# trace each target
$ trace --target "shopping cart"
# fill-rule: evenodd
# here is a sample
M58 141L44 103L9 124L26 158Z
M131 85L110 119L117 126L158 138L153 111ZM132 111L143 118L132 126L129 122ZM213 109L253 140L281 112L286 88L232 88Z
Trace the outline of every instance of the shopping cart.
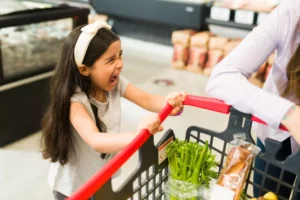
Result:
M168 130L157 145L154 145L154 140L148 130L143 130L131 144L118 154L101 170L69 198L71 200L85 200L92 196L96 200L162 200L166 199L164 195L164 185L168 177L168 162L163 155L166 145L174 139L175 135L172 130ZM253 195L253 186L259 190L260 195L270 191L278 195L280 190L285 189L291 191L291 200L296 200L300 199L300 192L299 188L300 180L297 175L300 174L300 152L290 156L283 161L276 158L282 147L281 143L271 139L266 139L265 143L266 151L259 154L256 158L262 160L265 165L264 169L260 170L252 168L245 185L245 192L249 198ZM233 135L237 133L243 133L247 142L255 143L250 133L253 121L266 124L261 120L248 114L239 112L232 107L219 100L205 97L187 96L184 105L194 106L226 114L230 114L228 125L225 131L221 132L217 132L196 126L192 126L187 129L186 136L186 140L196 141L200 143L207 141L214 154L218 154L219 160L218 170L220 171L226 158L227 154L226 150L230 143L233 139ZM118 191L113 191L112 186L111 177L127 160L139 148L139 163L138 168L120 188ZM162 123L173 109L170 105L167 105L159 114ZM251 177L255 171L262 181L259 185L253 182ZM288 184L284 178L287 173L294 178L294 184ZM280 173L273 175L267 172L272 168L278 168ZM275 188L269 188L268 183L269 179L276 182ZM280 200L288 200L289 198L278 196ZM280 129L287 130L282 125Z

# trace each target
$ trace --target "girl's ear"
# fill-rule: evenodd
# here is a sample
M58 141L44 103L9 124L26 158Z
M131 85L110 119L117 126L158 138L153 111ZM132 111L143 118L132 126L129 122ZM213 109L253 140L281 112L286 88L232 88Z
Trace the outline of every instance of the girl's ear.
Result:
M81 75L85 76L89 76L90 74L88 67L84 65L82 65L78 67L78 69Z

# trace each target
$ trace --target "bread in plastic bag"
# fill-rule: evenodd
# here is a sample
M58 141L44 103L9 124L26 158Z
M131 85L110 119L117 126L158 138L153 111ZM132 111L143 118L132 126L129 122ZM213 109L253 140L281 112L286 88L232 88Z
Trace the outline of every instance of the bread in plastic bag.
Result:
M260 149L255 145L248 142L244 141L245 138L243 134L238 134L234 136L234 140L230 143L234 146L228 154L225 165L222 170L218 179L217 184L228 189L233 191L235 194L234 200L239 200L247 178L251 169L253 161L256 156L260 151Z

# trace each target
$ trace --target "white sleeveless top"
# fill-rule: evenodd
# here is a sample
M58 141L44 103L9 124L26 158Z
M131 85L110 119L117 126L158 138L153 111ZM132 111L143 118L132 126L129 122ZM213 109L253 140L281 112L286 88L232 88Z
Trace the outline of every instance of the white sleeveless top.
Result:
M115 154L111 154L104 159L100 158L100 153L95 151L87 144L83 140L71 124L71 130L74 136L74 146L76 153L76 159L73 160L62 166L59 162L51 163L48 178L48 182L52 189L61 193L67 196L71 196L77 189L85 183L107 163ZM121 119L121 97L123 96L128 85L128 81L124 77L120 76L118 86L112 91L107 94L108 100L106 103L102 103L92 98L88 98L87 95L78 88L75 93L71 98L71 102L79 102L83 104L94 121L95 119L90 103L94 104L98 109L98 118L106 125L108 133L118 133L120 129Z

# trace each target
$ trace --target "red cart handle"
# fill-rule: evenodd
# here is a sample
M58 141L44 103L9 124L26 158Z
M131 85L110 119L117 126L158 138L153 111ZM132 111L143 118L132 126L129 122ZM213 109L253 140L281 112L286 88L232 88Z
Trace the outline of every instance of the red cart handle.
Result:
M121 166L146 142L152 134L147 130L142 130L140 134L126 147L118 154L109 161L94 177L86 183L73 194L68 200L86 200L92 196L95 193L111 178L114 173L118 171ZM187 95L184 105L194 106L200 108L206 109L226 114L230 113L230 106L224 103L223 101L211 98L205 97ZM168 103L159 114L160 120L161 118L161 123L169 116L173 109ZM252 117L252 121L255 121L263 124L267 124L265 122L255 117ZM285 127L281 126L280 129L287 131Z

